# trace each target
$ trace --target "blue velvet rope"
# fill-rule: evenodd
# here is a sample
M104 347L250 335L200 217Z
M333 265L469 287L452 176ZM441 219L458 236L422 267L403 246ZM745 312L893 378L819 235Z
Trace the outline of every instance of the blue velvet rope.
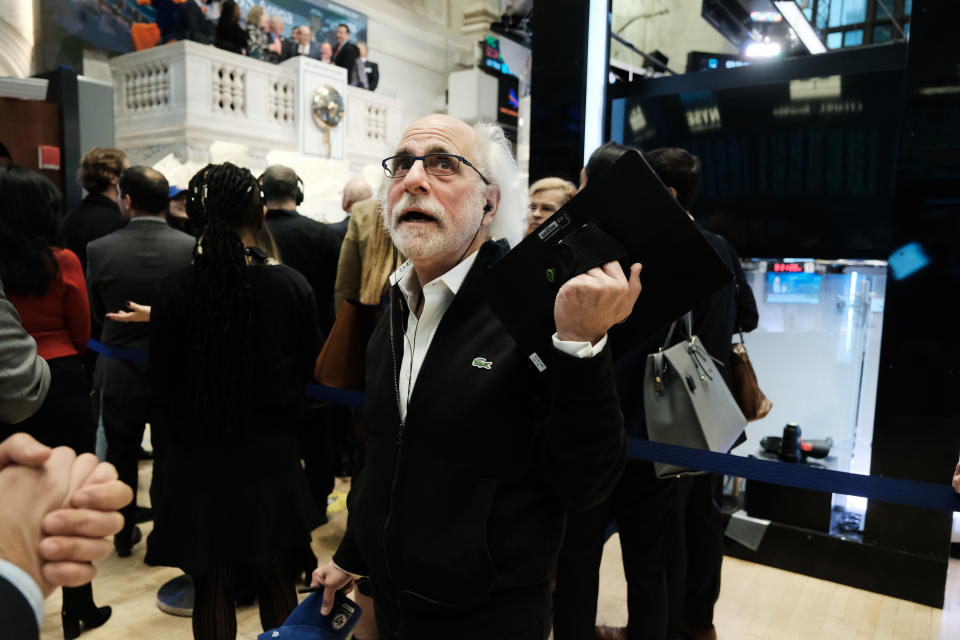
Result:
M630 459L654 461L741 478L800 488L852 496L944 511L960 511L960 497L951 486L807 467L802 465L699 450L631 437L628 441L628 455ZM304 389L308 398L354 407L363 407L366 393L314 384L307 384ZM147 363L147 351L138 349L108 347L91 338L88 347L103 356L141 363Z
M775 484L853 496L945 511L960 511L960 497L951 486L807 467L803 465L693 449L636 438L628 438L628 458L662 462L689 468Z
M305 389L305 395L309 398L335 404L339 404L358 408L363 406L365 398L364 392L324 386L319 384L306 384ZM91 338L88 342L88 348L105 357L140 363L148 363L148 354L147 350L139 349L107 346Z
M128 361L146 364L148 360L148 351L141 349L119 347L109 347L91 338L88 342L88 348L97 353L106 357Z
M318 384L306 384L306 394L309 398L335 404L339 404L359 408L363 407L365 400L365 393L363 392L326 386Z

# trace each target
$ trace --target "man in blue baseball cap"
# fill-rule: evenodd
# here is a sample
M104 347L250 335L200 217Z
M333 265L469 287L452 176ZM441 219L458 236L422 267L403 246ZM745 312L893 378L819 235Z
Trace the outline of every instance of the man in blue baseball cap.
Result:
M174 185L169 185L169 207L165 217L168 224L172 227L180 231L193 235L192 226L187 216L186 209L186 205L187 193L186 188Z

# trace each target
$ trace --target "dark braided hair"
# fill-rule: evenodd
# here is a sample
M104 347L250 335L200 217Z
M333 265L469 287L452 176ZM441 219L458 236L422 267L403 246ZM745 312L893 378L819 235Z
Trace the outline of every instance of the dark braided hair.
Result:
M263 209L258 182L248 170L229 163L205 166L190 180L187 207L188 216L201 229L194 260L195 285L194 306L190 331L193 341L191 352L195 410L200 424L208 425L215 437L230 434L242 426L253 391L252 317L249 287L245 279L246 253L239 234L246 229L255 231L262 225Z

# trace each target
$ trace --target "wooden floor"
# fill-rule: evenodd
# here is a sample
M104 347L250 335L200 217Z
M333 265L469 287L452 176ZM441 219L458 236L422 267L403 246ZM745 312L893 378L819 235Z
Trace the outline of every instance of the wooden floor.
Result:
M937 640L960 639L960 560L951 560L944 611L727 557L723 565L722 588L715 619L719 637L725 640L833 639L880 640ZM129 558L121 559L113 554L99 565L99 574L93 584L97 604L113 606L113 616L105 626L82 634L85 640L165 640L191 637L191 619L171 616L156 608L156 593L160 586L180 573L177 569L147 567L143 562L145 547L141 542ZM605 548L601 574L598 621L610 625L625 625L627 617L624 580L618 537L612 537ZM347 512L341 510L331 515L329 523L313 532L314 549L321 562L328 560L343 534ZM47 600L42 639L55 640L63 638L59 618L60 598L59 591ZM256 606L238 610L238 639L254 640L261 631ZM148 486L150 463L140 463L141 487ZM145 539L153 524L140 525ZM349 485L338 481L337 491L345 491ZM147 504L146 494L141 489L140 504Z

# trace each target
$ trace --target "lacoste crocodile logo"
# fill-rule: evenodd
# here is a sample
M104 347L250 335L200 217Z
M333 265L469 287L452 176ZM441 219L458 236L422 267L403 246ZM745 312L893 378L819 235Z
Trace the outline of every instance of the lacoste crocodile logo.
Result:
M473 359L472 366L483 369L490 370L493 363L489 361L482 357L478 357Z

